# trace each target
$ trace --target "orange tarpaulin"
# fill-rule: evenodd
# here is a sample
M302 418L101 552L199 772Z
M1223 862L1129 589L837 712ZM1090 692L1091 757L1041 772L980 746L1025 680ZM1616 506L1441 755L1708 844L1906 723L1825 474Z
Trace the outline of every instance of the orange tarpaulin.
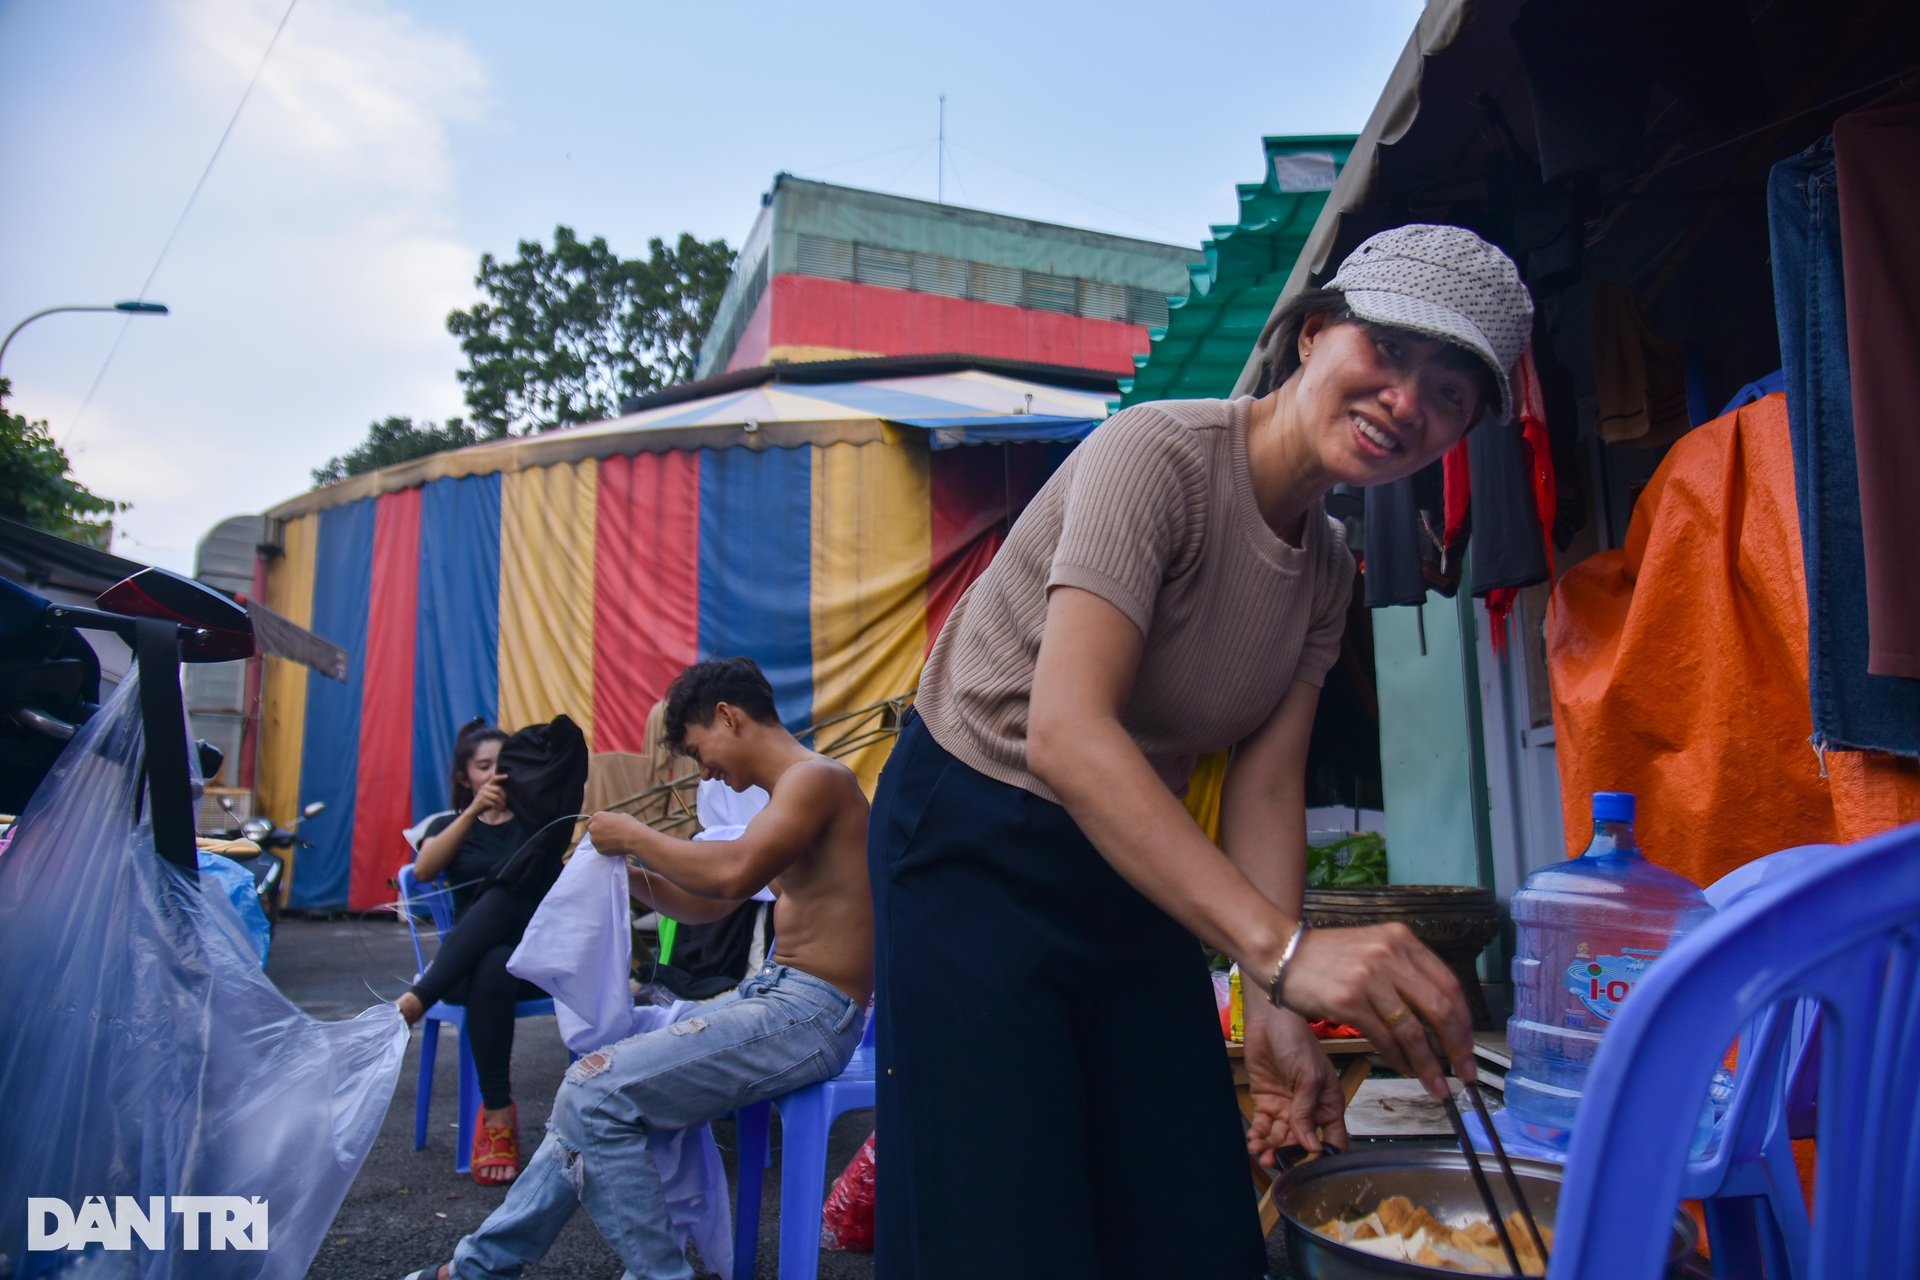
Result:
M1920 763L1878 753L1828 751L1823 762L1811 746L1807 601L1784 395L1776 394L1687 433L1676 443L1637 502L1624 548L1595 555L1568 571L1554 590L1546 630L1568 850L1578 853L1589 841L1591 792L1623 789L1639 796L1638 838L1652 859L1704 885L1761 855L1801 844L1847 842L1920 818Z

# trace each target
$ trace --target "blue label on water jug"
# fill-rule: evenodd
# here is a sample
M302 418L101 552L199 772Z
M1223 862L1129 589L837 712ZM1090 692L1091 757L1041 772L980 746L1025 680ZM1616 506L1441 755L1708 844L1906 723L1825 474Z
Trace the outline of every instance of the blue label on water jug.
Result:
M1597 1017L1609 1023L1648 965L1660 952L1624 947L1622 955L1603 955L1579 959L1567 968L1566 989Z

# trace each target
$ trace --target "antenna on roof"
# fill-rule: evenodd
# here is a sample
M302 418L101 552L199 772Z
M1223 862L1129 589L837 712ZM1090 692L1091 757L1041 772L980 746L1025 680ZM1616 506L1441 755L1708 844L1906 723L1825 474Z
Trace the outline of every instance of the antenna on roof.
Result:
M944 120L946 95L942 93L938 95L939 109L939 119L937 161L937 202L944 204L944 171L945 167Z

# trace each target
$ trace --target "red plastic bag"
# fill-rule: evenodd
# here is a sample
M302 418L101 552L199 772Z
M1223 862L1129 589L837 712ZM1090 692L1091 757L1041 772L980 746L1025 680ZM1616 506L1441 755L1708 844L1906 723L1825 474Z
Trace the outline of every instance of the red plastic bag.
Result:
M832 1251L870 1252L874 1249L875 1149L874 1135L869 1136L830 1190L823 1207L822 1248Z
M1346 1023L1336 1023L1323 1019L1310 1021L1309 1028L1318 1039L1353 1039L1362 1038L1360 1031Z

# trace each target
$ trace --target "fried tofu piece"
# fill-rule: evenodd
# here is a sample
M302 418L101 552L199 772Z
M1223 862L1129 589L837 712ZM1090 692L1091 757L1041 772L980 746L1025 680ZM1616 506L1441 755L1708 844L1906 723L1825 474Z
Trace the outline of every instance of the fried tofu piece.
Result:
M1546 1260L1542 1258L1522 1215L1517 1210L1507 1215L1506 1226L1523 1270L1530 1275L1544 1275L1546 1268ZM1553 1235L1551 1227L1540 1226L1541 1237L1548 1250L1552 1248Z
M1381 1201L1372 1213L1361 1219L1331 1219L1317 1227L1318 1233L1384 1257L1399 1258L1431 1267L1478 1274L1509 1274L1510 1268L1495 1225L1484 1217L1471 1218L1455 1228L1404 1196L1392 1196ZM1543 1276L1546 1266L1517 1210L1504 1221L1525 1274ZM1542 1227L1542 1235L1551 1250L1552 1230Z
M1375 1211L1386 1233L1410 1237L1418 1228L1416 1215L1425 1214L1424 1210L1418 1209L1407 1197L1395 1195L1382 1200Z
M1413 1212L1413 1229L1425 1232L1429 1238L1443 1244L1449 1244L1453 1241L1454 1229L1440 1220L1423 1207L1416 1207Z

